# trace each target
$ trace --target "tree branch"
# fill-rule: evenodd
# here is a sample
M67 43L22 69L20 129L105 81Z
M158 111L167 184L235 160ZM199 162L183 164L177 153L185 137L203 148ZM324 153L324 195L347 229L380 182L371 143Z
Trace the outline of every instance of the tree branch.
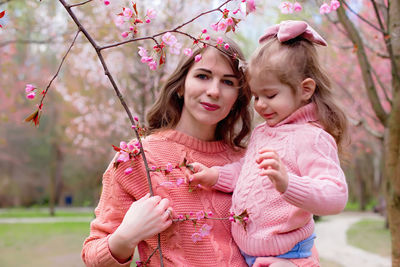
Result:
M384 136L383 133L381 133L371 128L368 124L364 119L357 120L348 116L348 119L350 123L354 126L358 127L362 126L368 133L382 141L383 141Z
M339 7L337 10L338 19L344 27L347 32L348 32L348 36L352 42L357 48L357 56L363 79L366 90L373 109L377 117L383 125L386 125L388 115L383 108L377 93L376 87L372 78L371 71L371 66L365 51L364 44L361 38L359 33L352 22L347 16L343 7Z
M224 5L234 0L226 0L225 2L218 7L214 9L204 12L201 13L195 17L188 21L178 26L173 29L164 31L151 36L147 36L138 38L134 38L129 40L120 42L113 44L103 46L99 48L100 50L107 49L114 47L115 47L126 44L131 42L140 41L144 40L149 39L155 40L155 38L164 34L168 32L179 32L178 30L183 27L190 23L191 23L200 17L213 12L218 11L222 12L221 9Z
M366 19L360 15L355 11L347 4L345 0L341 0L341 3L342 1L345 7L346 5L346 8L354 14L361 20L366 23L373 28L378 31L387 34L386 32L382 31L382 29L381 29L370 22Z
M71 8L73 7L76 7L82 5L83 5L92 1L93 0L88 0L86 1L85 1L81 3L74 4L67 6Z

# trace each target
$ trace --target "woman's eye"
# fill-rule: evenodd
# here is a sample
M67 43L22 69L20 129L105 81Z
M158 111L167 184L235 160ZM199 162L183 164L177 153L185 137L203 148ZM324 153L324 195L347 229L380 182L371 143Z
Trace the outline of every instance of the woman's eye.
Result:
M267 96L268 99L272 99L278 94L274 94L274 95Z
M224 80L223 83L229 86L234 86L234 82L230 80Z
M203 74L199 74L195 76L198 78L204 80L208 78L207 75Z

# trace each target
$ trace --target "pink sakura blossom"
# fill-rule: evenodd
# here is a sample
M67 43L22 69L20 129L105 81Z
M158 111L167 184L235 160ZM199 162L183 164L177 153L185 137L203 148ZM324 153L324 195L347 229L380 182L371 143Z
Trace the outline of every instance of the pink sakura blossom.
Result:
M183 178L179 178L176 180L176 184L179 188L180 185L184 183L184 179Z
M222 37L218 37L217 39L217 43L216 41L217 45L222 45L222 44L224 41Z
M35 98L36 94L36 92L34 91L31 92L26 95L26 98L31 100Z
M229 26L233 25L234 23L233 19L230 17L226 19L226 24Z
M201 237L200 233L196 233L198 232L194 233L193 233L191 237L193 242L196 243L197 243L197 242L202 240L202 235Z
M198 211L197 213L196 211L196 216L198 220L203 219L205 216L204 211Z
M120 144L120 148L122 149L126 149L127 147L127 143L123 141L121 141Z
M129 8L123 8L123 13L122 13L124 17L128 18L129 20L133 15L133 11Z
M213 227L207 224L203 224L199 232L200 236L203 237L208 236L210 233L210 231L212 228Z
M129 33L130 32L125 32L127 31L123 32L122 31L121 36L124 38L128 37Z
M139 121L139 118L136 116L134 116L134 120L137 121Z
M230 46L228 43L225 43L224 48L226 50L228 50Z
M131 167L129 167L125 169L124 172L127 176L128 175L132 173L133 172L133 168Z
M155 171L157 168L156 166L151 166L151 170Z
M207 33L207 29L203 29L202 32L203 34Z
M227 27L227 25L225 21L220 21L218 24L218 30L221 31L225 31Z
M156 70L157 68L157 64L154 60L150 62L149 61L148 65L151 71L152 70Z
M218 31L218 23L214 23L216 24L212 24L210 25L211 27L214 31Z
M202 56L203 55L199 54L195 56L195 62L199 62L202 58Z
M331 11L336 11L340 6L340 2L336 0L331 0L330 5Z
M147 9L146 15L149 19L153 19L156 18L156 10L152 8L148 8L150 9Z
M207 35L205 38L206 41L207 39L207 42L210 38L211 37Z
M110 1L106 0L104 0L104 3L106 6L110 4Z
M166 171L171 172L173 169L173 165L171 163L167 163L166 167Z
M177 41L176 37L172 34L169 32L165 33L162 37L162 41L163 40L165 44L170 45L170 46L176 43Z
M256 9L255 0L247 0L246 3L246 14L248 14L254 12Z
M189 57L192 56L193 53L191 48L185 48L184 50L184 54Z
M181 214L180 215L179 214L177 218L179 219L177 220L183 220L184 218L185 217Z
M28 93L33 91L37 88L35 86L31 84L27 84L25 88L25 92Z
M208 217L212 217L213 216L213 212L212 211L208 211L207 214Z
M241 9L239 8L241 7L238 8L232 12L232 13L236 15Z
M325 3L321 5L320 10L319 9L320 14L327 14L331 12L331 7L327 4Z
M129 159L129 153L125 151L120 151L120 153L118 157L117 162L125 162L129 161L130 157Z
M300 3L296 2L295 2L293 6L294 12L300 12L302 9L302 7Z
M281 11L281 13L286 14L293 13L293 4L289 2L282 2L279 7Z
M152 21L150 19L146 19L145 21L146 23L150 23Z
M180 51L182 47L182 44L178 42L175 43L170 46L170 53L178 55L180 54Z

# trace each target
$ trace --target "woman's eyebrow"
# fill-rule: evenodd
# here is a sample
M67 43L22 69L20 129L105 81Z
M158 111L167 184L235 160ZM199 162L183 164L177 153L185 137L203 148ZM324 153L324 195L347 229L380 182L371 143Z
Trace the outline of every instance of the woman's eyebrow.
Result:
M207 73L212 74L212 73L213 72L208 69L203 68L199 68L195 70L200 71L202 71ZM230 78L236 78L237 80L237 76L234 74L225 74L222 76Z

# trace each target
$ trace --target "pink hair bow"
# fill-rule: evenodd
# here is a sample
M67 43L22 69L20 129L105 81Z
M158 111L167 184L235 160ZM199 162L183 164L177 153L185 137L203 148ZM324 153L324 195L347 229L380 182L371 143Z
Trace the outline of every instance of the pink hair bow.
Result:
M327 42L310 26L304 21L300 21L286 20L288 21L283 21L279 24L277 24L268 28L267 29L264 35L260 37L259 42L260 43L270 38L276 37L280 42L284 42L297 37L300 36L310 41L320 45L327 46Z

